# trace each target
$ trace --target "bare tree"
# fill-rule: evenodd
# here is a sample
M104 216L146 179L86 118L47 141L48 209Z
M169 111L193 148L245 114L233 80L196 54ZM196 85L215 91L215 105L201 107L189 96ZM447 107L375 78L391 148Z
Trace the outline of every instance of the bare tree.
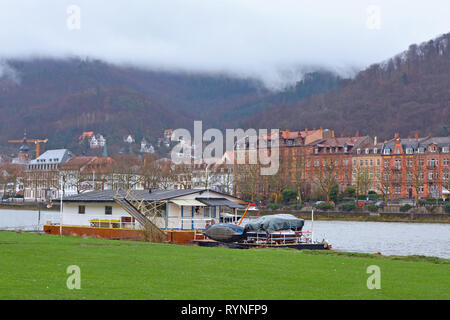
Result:
M372 183L372 179L370 178L370 174L368 169L364 167L358 166L357 166L353 168L354 179L355 191L355 195L357 202L360 194L367 194L370 189L371 183Z
M314 183L318 189L325 197L327 202L330 202L330 196L332 188L336 183L337 179L336 178L336 170L335 161L331 158L323 158L322 166L318 166L316 169Z
M419 195L421 187L423 187L424 183L424 177L425 173L424 164L424 157L412 157L407 159L406 168L406 179L409 184L414 188L415 194L415 202L417 207L419 201Z

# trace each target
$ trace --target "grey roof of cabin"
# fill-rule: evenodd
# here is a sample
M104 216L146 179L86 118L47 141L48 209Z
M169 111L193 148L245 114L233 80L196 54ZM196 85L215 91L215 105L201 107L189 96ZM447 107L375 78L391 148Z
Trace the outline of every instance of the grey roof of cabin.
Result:
M58 164L63 163L70 159L73 155L68 149L57 149L53 150L48 150L46 151L41 155L37 158L30 161L29 163L30 165L37 164Z
M140 200L151 201L159 201L168 200L179 197L191 194L198 193L201 195L203 192L208 191L221 194L220 193L212 190L202 189L175 189L173 190L153 190L150 194L149 190L132 190L133 194L136 198ZM65 197L63 198L63 202L114 202L114 198L118 195L118 190L104 190L102 191L92 191L76 195ZM124 195L127 193L124 191L120 191L120 195ZM55 202L59 201L58 199L54 199Z

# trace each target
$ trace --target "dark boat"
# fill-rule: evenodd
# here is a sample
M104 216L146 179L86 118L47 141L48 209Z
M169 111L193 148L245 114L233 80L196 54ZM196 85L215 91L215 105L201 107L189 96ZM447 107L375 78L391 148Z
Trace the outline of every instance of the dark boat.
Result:
M311 241L312 232L302 231L304 224L304 220L289 214L275 214L277 215L264 216L247 223L244 227L234 224L223 223L213 225L203 230L202 234L210 239L199 240L195 239L192 242L200 246L214 247L219 246L230 248L237 248L242 249L272 247L281 248L308 249L313 250L322 250L331 249L331 246L325 241L320 243Z
M213 240L223 242L239 242L245 238L245 232L243 227L233 224L223 223L218 224L214 224L203 230L202 234Z

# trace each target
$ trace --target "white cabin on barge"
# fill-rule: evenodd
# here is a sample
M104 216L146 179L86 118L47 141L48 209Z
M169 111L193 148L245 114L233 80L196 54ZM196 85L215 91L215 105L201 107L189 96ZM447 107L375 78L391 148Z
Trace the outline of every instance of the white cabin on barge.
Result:
M62 222L63 226L74 226L141 229L142 225L135 214L121 204L118 198L125 198L144 214L158 227L163 230L200 230L212 223L219 223L224 216L237 215L237 209L245 209L247 203L239 198L208 189L184 189L182 190L134 190L130 193L120 192L113 190L94 191L63 198Z

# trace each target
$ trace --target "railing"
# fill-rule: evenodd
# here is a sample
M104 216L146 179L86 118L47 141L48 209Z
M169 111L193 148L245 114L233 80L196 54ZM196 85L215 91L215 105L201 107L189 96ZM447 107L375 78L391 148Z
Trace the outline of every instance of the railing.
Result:
M106 219L100 217L98 218L90 219L89 221L90 227L103 228L111 228L132 229L139 229L141 228L139 223L137 223L133 218L129 221L125 221L122 219Z
M178 218L180 217L173 218L169 217L167 221L167 229L186 230L202 230L213 224L219 223L219 219L217 218Z
M258 244L284 244L291 243L289 244L296 243L294 244L301 243L312 243L312 233L307 231L294 231L292 232L281 231L277 232L274 232L267 235L265 232L247 232L247 241L254 242Z

